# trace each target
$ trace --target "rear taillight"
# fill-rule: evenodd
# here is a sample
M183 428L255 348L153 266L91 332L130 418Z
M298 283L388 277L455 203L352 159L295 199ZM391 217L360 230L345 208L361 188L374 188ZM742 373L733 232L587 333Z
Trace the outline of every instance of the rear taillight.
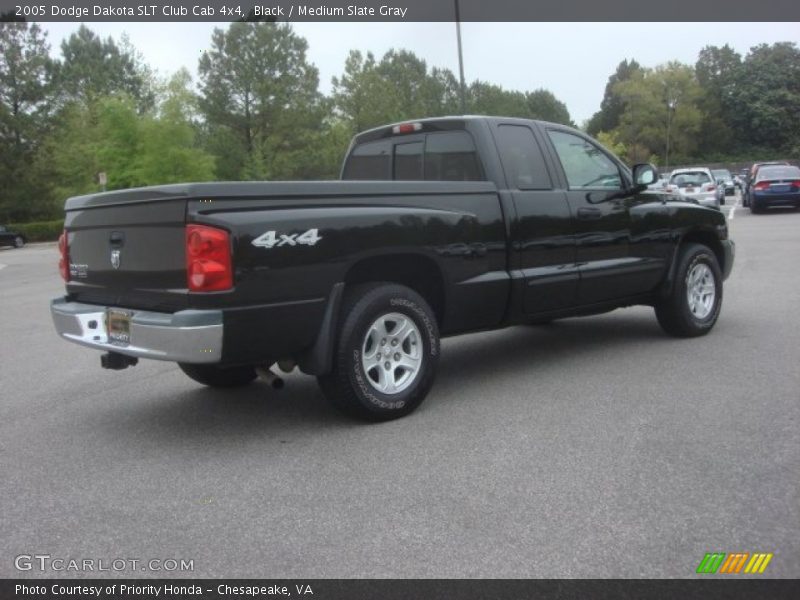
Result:
M58 248L60 256L59 261L59 271L61 276L65 282L69 281L70 272L69 267L69 253L67 235L67 231L64 229L58 240Z
M800 188L800 180L796 180L791 182L792 187L796 188Z
M227 231L209 226L192 224L186 226L186 260L187 282L190 291L203 292L229 290L233 285L233 278L229 235Z
M712 184L713 185L708 185L707 190L708 191L714 191L716 190L716 186Z
M765 190L769 188L771 184L767 181L761 181L763 182L759 182L754 185L754 190Z

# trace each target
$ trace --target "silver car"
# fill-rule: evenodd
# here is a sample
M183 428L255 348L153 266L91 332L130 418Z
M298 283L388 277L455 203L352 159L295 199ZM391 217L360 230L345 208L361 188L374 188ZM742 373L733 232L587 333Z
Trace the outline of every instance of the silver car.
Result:
M717 193L717 184L710 169L703 167L685 168L674 170L671 174L667 191L677 194L687 199L693 200L702 205L718 209L720 208L720 202Z

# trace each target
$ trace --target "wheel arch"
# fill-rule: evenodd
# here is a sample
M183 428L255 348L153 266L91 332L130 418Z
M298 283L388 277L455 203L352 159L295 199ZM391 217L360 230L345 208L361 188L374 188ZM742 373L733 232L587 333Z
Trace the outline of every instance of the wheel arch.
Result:
M682 251L688 244L693 243L701 244L709 248L714 253L722 273L726 273L725 268L726 255L721 242L715 232L707 229L693 229L684 233L680 238L674 249L671 264L664 284L661 289L661 296L664 297L670 293L674 284L680 255Z
M361 284L377 282L395 283L407 286L422 296L431 307L440 328L444 319L445 299L444 278L440 268L433 259L422 254L412 253L395 253L366 257L358 260L345 272L343 280L335 284L329 296L323 320L315 343L298 358L298 365L303 372L314 375L324 375L332 369L332 359L335 349L336 331L341 318L341 308L342 298L348 289Z
M374 256L362 259L351 266L344 278L345 288L355 285L373 282L382 282L395 283L407 286L422 296L430 306L436 316L439 327L443 323L445 311L445 290L444 277L440 268L433 259L423 254L409 253L402 253Z

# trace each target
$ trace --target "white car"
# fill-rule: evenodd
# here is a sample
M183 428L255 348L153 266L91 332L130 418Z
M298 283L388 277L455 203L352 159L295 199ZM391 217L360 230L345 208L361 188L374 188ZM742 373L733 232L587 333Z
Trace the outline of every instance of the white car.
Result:
M717 193L717 184L710 169L702 167L684 168L674 170L671 174L667 191L695 201L699 204L718 209L720 208L720 202Z

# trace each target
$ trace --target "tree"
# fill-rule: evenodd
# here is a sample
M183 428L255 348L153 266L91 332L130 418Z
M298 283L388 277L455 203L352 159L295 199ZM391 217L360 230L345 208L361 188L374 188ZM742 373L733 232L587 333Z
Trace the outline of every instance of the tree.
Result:
M458 113L458 84L454 75L447 69L433 68L429 71L426 62L407 50L389 50L378 63L370 52L365 57L359 51L351 51L345 63L344 72L340 78L333 77L333 101L338 115L350 124L353 133L391 122L426 117Z
M477 80L469 86L467 93L467 103L468 111L475 114L525 118L529 116L529 107L525 94L517 91L505 90L500 86Z
M620 117L619 126L615 128L619 141L626 145L630 162L640 162L648 160L654 155L666 158L669 130L670 157L684 158L691 157L697 146L702 114L698 104L701 94L701 90L696 80L693 68L675 61L652 69L641 69L631 77L614 85L613 94L624 103L625 109Z
M737 78L724 86L724 101L731 119L739 132L743 142L775 152L790 152L800 148L797 140L800 139L800 50L795 43L782 42L771 45L763 44L752 48L742 63Z
M557 99L553 93L544 89L540 89L526 93L526 100L529 118L537 119L574 126L569 114L569 112L565 104Z
M722 47L706 46L700 51L695 67L698 83L707 90L715 90L718 94L722 92L724 86L736 78L737 72L741 65L741 56L727 44Z
M152 98L136 56L131 54L130 45L127 50L120 49L111 37L104 40L82 24L78 31L62 42L61 48L63 59L58 70L58 83L65 101L76 101L88 106L104 97L116 94L126 94L138 101L142 111L152 106Z
M51 184L50 194L61 201L68 196L99 191L96 174L103 172L107 174L107 186L109 190L168 183L210 180L215 178L213 157L197 146L194 125L190 119L192 108L188 103L192 95L187 89L191 80L186 71L179 71L167 85L167 92L156 114L140 115L135 101L127 96L120 95L101 98L89 107L75 102L64 108L58 126L46 142L35 167Z
M319 137L326 108L318 91L318 71L306 58L307 42L295 34L290 25L273 23L232 23L227 30L215 29L212 38L212 48L203 54L199 62L200 90L200 109L206 121L207 131L206 137L213 152L230 151L237 157L237 162L219 161L219 175L223 178L241 178L246 172L268 179L311 176L317 169L304 150Z
M5 182L0 197L0 219L20 221L49 212L41 193L41 185L30 173L29 167L37 151L42 136L48 125L51 112L48 97L52 89L52 64L46 37L37 24L20 23L0 23L0 180Z
M371 52L363 56L358 50L352 50L345 62L344 72L341 77L332 79L333 89L332 99L337 115L349 125L352 134L392 121L397 113L394 103L391 83L378 72L376 61Z
M699 101L699 106L704 116L698 136L698 151L703 157L729 153L735 134L730 124L732 120L726 100L726 95L730 84L738 79L738 73L741 66L741 56L726 44L724 47L706 46L700 52L695 66L696 78L702 89L702 95Z
M587 132L595 137L600 131L610 131L618 126L622 115L625 109L624 100L617 95L614 90L617 84L635 77L641 70L640 64L631 58L630 62L626 59L619 63L614 73L610 76L606 85L600 109L589 121L587 125Z

